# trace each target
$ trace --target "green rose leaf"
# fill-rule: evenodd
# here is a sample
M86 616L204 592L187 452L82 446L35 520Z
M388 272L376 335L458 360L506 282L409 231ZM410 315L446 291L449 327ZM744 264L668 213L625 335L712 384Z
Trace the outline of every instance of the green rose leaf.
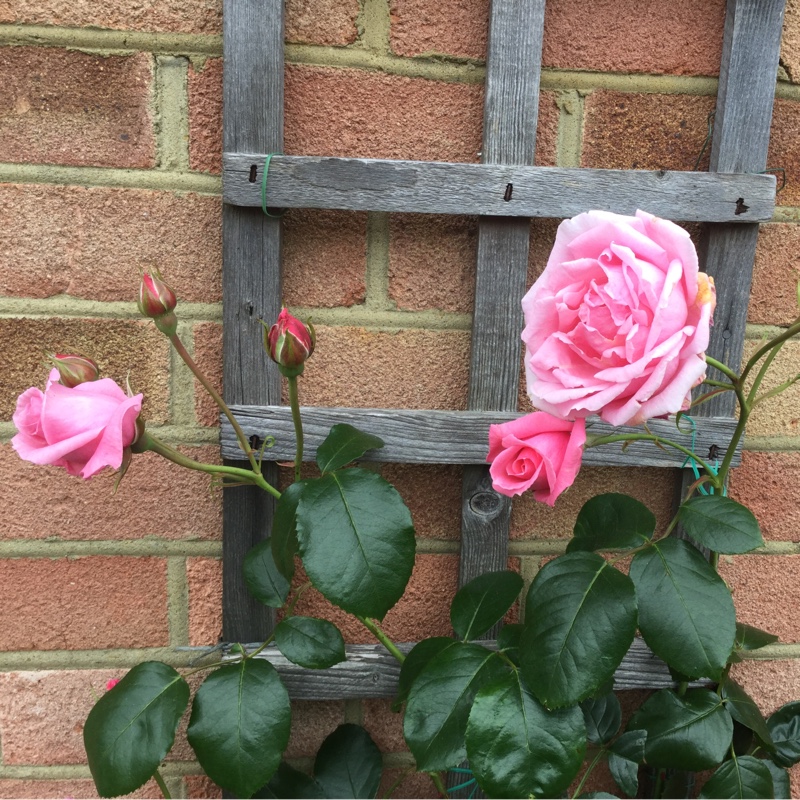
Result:
M465 733L472 703L477 692L486 684L505 672L506 668L498 655L477 644L455 642L432 659L417 677L409 693L404 720L404 737L416 760L418 770L426 772L447 769L461 762L466 756Z
M297 510L297 530L303 564L314 586L329 600L349 613L381 620L403 594L414 564L415 538L410 513L395 489L377 474L353 468L306 483Z
M703 689L690 689L682 698L670 690L662 690L651 696L633 716L629 722L628 730L646 730L645 755L647 763L653 766L695 771L713 768L725 758L731 743L733 732L733 721L725 709L722 700L714 692Z
M261 659L247 659L240 662L222 666L208 676L198 690L194 700L187 736L205 773L216 783L238 797L248 798L268 781L280 764L282 754L288 743L291 721L289 697L276 671L269 662Z
M300 481L292 484L282 492L281 496L276 505L270 539L274 563L282 575L290 582L294 574L294 556L298 552L297 525L296 516L299 501L305 486L312 481Z
M552 711L546 710L520 681L519 672L513 671L491 682L478 691L469 718L466 734L466 745L470 766L481 788L491 797L558 797L569 785L579 770L585 754L586 736L582 714L578 706Z
M716 495L697 495L680 506L678 518L689 536L698 543L715 551L728 554L746 553L764 544L756 518L749 509L727 497Z
M771 773L764 761L754 757L746 755L724 762L714 773L704 785L699 798L773 798L773 782Z
M598 555L585 552L575 552L560 557L546 564L537 574L527 594L525 624L521 645L521 668L525 681L540 701L550 708L572 705L586 698L612 676L632 642L637 624L636 598L632 581Z
M510 653L512 657L516 659L520 644L524 626L518 623L510 623L504 625L499 631L497 639L497 646L499 650Z
M453 628L457 636L464 641L478 638L496 623L501 620L517 598L523 586L523 581L518 573L508 570L482 574L469 582L457 592L452 602L450 615Z
M604 744L610 741L617 733L621 724L621 708L616 695L612 692L608 692L597 697L589 698L583 701L580 706L584 717L588 740L596 744Z
M408 654L401 666L397 693L392 704L392 711L399 711L405 701L416 678L428 663L443 650L455 644L454 640L449 637L434 637L423 640L416 644Z
M739 649L745 651L750 651L759 649L778 641L779 637L761 629L743 623L737 622L736 627L735 646Z
M376 436L362 432L347 423L333 425L325 441L317 448L316 461L321 472L325 474L341 468L362 456L367 450L380 448L384 447L384 441Z
M248 552L244 559L243 566L244 579L249 592L260 602L270 607L279 608L283 606L289 593L290 583L278 569L274 560L271 539L269 538L259 543Z
M785 705L773 713L767 720L767 726L776 750L770 755L779 767L789 768L800 761L800 700Z
M773 796L774 800L790 800L791 796L790 776L787 770L780 767L770 760L766 758L763 762L767 767L771 774L773 782Z
M721 696L726 702L727 710L734 719L756 734L764 745L771 750L773 746L770 733L762 713L754 701L740 685L728 676L721 687Z
M630 797L636 797L638 794L638 777L639 763L622 757L611 751L608 756L608 767L613 779L623 792Z
M93 707L86 721L83 733L88 762L98 793L103 797L112 797L133 792L149 780L173 745L178 723L188 704L190 693L188 684L174 668L160 662L145 662L136 666L111 690L106 692Z
M701 677L720 678L734 644L735 630L735 613L730 591L724 582L693 545L683 540L667 537L634 557L630 569L630 576L635 585L639 608L639 627L645 641L654 653L675 669L694 678Z
M326 738L319 750L315 762L314 771L316 782L321 785L327 798L375 798L379 787L382 773L382 756L378 747L363 728L354 724L342 724Z
M593 497L585 503L578 515L574 528L573 537L567 547L567 552L600 550L638 547L651 538L655 529L656 519L652 512L638 500L623 494L615 493L608 493Z
M619 736L610 746L610 751L623 758L634 762L638 764L644 762L645 756L645 749L647 734L646 730L630 730Z
M331 622L313 617L291 616L281 621L275 629L275 643L282 654L293 663L309 669L324 669L346 660L344 640L338 628Z
M323 790L313 778L282 761L277 770L267 785L256 792L252 797L267 800L276 800L280 798L284 800L322 800L325 796Z

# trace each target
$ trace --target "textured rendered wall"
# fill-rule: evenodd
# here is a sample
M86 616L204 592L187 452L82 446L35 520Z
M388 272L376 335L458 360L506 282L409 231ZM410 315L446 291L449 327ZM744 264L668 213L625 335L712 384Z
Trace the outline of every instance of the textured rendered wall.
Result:
M207 460L216 457L216 412L152 326L139 320L133 301L141 267L160 266L181 296L181 335L210 374L221 375L220 201L221 27L219 0L0 0L0 486L0 797L94 797L82 749L81 724L106 681L147 657L182 665L192 656L174 648L216 643L220 632L220 499L204 480L150 456L138 457L115 498L110 475L84 484L59 472L22 463L8 445L15 395L44 378L43 349L83 350L146 396L145 416L164 438ZM285 302L318 325L319 343L301 390L305 404L464 408L476 233L474 219L295 210L286 215ZM479 150L488 0L287 0L286 145L287 153L475 161ZM707 114L713 105L722 35L724 0L548 0L537 158L539 165L691 170L705 135ZM768 710L800 695L800 386L765 407L752 424L732 492L757 511L768 543L762 554L723 559L742 621L772 629L783 641L737 669L737 675ZM748 330L749 347L796 315L795 290L800 261L800 0L789 0L769 164L786 168L788 181L773 222L762 227ZM407 596L387 618L387 629L399 640L450 632L446 605L457 583L459 468L386 466L382 472L408 496L420 538L418 564ZM542 559L562 551L579 506L596 491L627 491L646 501L665 520L672 496L668 480L657 470L586 469L553 511L524 498L514 505L511 554L526 580L534 575ZM394 776L407 764L398 720L383 702L295 703L295 729L288 754L306 764L326 734L343 721L362 721L380 744ZM163 771L176 796L216 796L182 741ZM531 278L542 268L555 231L555 221L532 224ZM800 342L792 342L778 360L774 383L800 371ZM309 592L298 610L342 617ZM413 778L401 785L400 794L431 793L428 782ZM349 641L365 641L364 632L345 622Z

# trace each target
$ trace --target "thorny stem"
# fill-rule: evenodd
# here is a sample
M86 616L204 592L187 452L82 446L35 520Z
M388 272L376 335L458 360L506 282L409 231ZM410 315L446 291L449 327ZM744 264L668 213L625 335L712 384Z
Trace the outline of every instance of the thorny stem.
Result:
M600 748L582 777L574 794L573 799L579 796L590 774L601 758L604 754L604 750Z
M449 796L447 791L444 785L444 783L440 774L435 772L428 773L428 774L437 790L443 798L448 798Z
M155 452L165 458L183 467L215 475L234 477L247 484L253 484L272 494L276 498L280 498L280 492L269 484L260 473L244 469L195 461L185 456L178 451L161 441L146 431L136 444L137 450L141 452L148 451Z
M235 431L238 442L250 462L252 470L256 473L260 473L260 466L255 458L246 435L223 399L203 374L176 333L169 337L172 344L178 354L207 392L225 415Z
M767 352L777 344L781 344L800 332L800 319L795 321L792 325L781 334L774 338L758 349L754 355L749 359L742 372L741 379L743 385L750 372L754 368L756 364ZM707 363L712 363L713 359L706 358Z
M161 792L165 800L171 800L171 795L158 769L156 769L153 776L157 783Z
M379 626L375 621L358 615L354 615L385 647L395 658L401 665L405 660L405 656Z
M289 398L295 432L296 444L295 467L295 481L300 481L300 476L303 457L304 442L302 422L299 405L297 376L287 376L288 382Z

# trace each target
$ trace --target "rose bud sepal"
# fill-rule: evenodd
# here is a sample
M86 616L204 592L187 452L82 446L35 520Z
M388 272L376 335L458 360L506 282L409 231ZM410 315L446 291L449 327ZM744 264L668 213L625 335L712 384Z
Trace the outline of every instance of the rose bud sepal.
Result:
M72 388L80 384L97 380L99 376L99 367L92 359L78 354L48 354L47 357L53 364L58 371L60 378L59 383L65 387Z
M269 328L264 325L264 346L271 359L277 364L282 375L288 378L302 374L305 362L314 351L316 339L314 328L310 323L306 324L291 314L287 309L283 308L276 323Z
M167 336L174 336L177 331L177 320L174 310L177 304L177 298L173 290L162 279L159 272L155 271L154 273L143 273L139 291L138 308L143 315L153 319L158 329Z

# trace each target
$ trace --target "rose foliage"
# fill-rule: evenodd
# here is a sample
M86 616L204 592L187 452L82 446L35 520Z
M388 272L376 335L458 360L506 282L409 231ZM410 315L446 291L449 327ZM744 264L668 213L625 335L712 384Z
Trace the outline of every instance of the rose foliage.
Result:
M800 761L800 703L791 703L765 719L752 698L731 676L731 667L747 653L777 641L769 633L737 622L730 590L716 571L718 555L746 553L764 544L757 521L747 508L725 496L726 480L749 415L762 396L760 384L775 348L800 331L800 318L756 352L739 373L705 355L714 304L713 282L699 271L693 245L681 228L640 211L634 218L592 211L562 223L548 266L524 299L527 388L538 411L490 426L488 458L495 491L510 497L529 491L549 506L574 482L589 447L622 448L637 439L686 458L698 476L673 520L658 520L645 503L623 494L602 494L587 500L577 515L566 552L543 564L523 594L523 578L509 569L483 574L465 584L451 601L452 637L425 638L406 653L382 630L381 621L403 596L415 561L415 537L411 514L395 489L378 474L357 465L384 445L377 435L340 423L314 444L318 477L303 477L304 439L297 378L316 345L312 329L285 311L265 336L265 346L287 380L295 431L295 481L281 492L265 479L261 466L271 435L265 427L244 430L212 388L208 389L230 422L249 467L195 463L143 428L140 396L128 397L108 378L64 387L53 370L45 390L27 389L18 402L14 448L28 461L55 464L87 479L106 466L119 467L127 452L153 451L185 467L207 472L221 483L258 486L277 500L270 538L256 545L245 558L243 580L257 601L281 611L274 633L259 646L230 645L225 659L196 668L208 673L192 699L185 674L160 661L139 664L99 699L85 724L84 739L90 768L101 796L126 795L153 778L165 789L159 770L189 707L188 739L201 766L224 790L238 797L375 797L381 784L381 753L362 727L344 724L324 741L309 775L282 760L291 729L291 703L273 655L310 670L328 669L348 659L342 634L332 622L293 612L304 587L294 585L297 559L312 586L365 627L401 665L393 709L403 712L403 733L417 766L446 797L444 771L451 770L463 788L478 786L490 797L558 797L584 772L572 796L611 796L581 793L595 765L604 761L622 796L640 796L640 767L654 769L651 796L676 796L675 780L685 770L711 771L700 797L788 797L788 770ZM649 427L616 429L691 409L715 393L734 393L740 410L734 433L713 464L694 451L682 427L673 436L655 435ZM668 668L674 683L652 694L624 725L613 679L637 635ZM172 318L161 329L203 385L208 385L179 341ZM501 625L516 606L523 622ZM707 365L718 368L724 380L706 379ZM680 524L689 539L667 535Z

